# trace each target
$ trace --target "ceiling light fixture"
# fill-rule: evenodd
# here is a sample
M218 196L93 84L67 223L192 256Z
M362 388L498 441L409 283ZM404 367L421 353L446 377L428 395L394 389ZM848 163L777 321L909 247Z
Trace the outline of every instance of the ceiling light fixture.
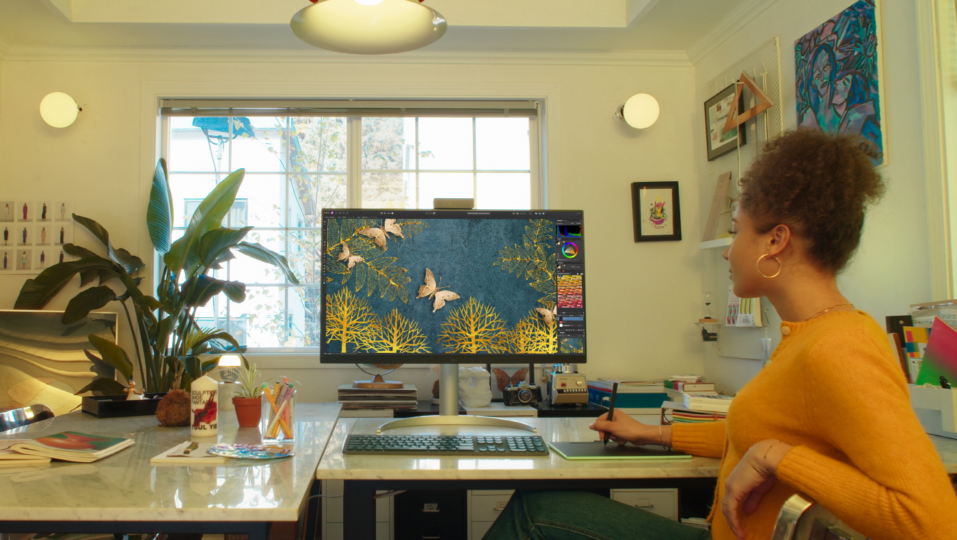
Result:
M69 126L76 120L78 113L82 110L71 96L61 92L54 92L47 95L41 100L40 107L40 113L43 120L49 125L56 128L64 128Z
M418 0L311 0L314 4L301 10L293 16L290 25L295 35L310 45L338 52L356 54L385 54L403 52L420 48L435 42L443 36L447 28L447 22L438 12L423 5Z
M658 118L660 110L657 100L651 95L642 93L633 96L617 109L616 116L624 121L633 128L640 129L644 129L649 127L655 123Z

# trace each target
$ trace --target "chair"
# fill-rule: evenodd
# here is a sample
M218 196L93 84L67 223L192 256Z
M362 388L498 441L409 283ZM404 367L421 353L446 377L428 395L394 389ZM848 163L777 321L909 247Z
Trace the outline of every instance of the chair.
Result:
M795 493L786 501L779 512L775 527L772 533L771 540L867 540L865 536L855 531L846 525L821 506L810 502Z
M54 417L52 410L45 405L39 404L35 404L20 408L0 412L0 432L5 432L17 428L22 428L27 425Z

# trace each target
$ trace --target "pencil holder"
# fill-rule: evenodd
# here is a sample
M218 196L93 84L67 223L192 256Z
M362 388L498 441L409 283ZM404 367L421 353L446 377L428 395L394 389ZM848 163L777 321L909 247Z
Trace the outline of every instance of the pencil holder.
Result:
M273 443L294 442L295 438L295 385L286 382L276 383L264 385L264 399L263 404L264 410L262 424L262 442Z

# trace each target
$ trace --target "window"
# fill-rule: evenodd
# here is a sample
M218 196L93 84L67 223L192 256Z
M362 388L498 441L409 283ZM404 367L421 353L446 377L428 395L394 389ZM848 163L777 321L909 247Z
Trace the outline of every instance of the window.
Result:
M240 255L212 273L219 279L243 281L247 287L247 301L237 304L220 295L197 313L201 326L226 329L248 347L266 352L317 346L321 253L320 208L431 208L433 198L474 197L477 209L526 209L541 206L543 187L538 170L538 114L534 102L406 102L238 103L167 101L162 104L163 154L167 160L174 207L174 237L181 235L200 201L220 181L237 168L245 168L245 180L224 225L230 227L255 226L246 238L286 256L301 284L290 285L276 268Z

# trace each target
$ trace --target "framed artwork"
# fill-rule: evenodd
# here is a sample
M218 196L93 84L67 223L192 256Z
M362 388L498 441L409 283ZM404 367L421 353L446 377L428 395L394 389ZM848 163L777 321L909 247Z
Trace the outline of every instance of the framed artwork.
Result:
M77 323L65 325L61 322L63 311L10 310L0 312L0 379L0 408L16 408L39 403L49 406L58 417L80 406L82 398L73 394L99 376L113 376L114 369L105 364L95 365L85 355L85 350L94 350L86 336L95 334L116 344L116 313L95 312Z
M795 74L797 119L799 127L815 129L834 134L840 133L857 135L868 141L878 157L873 159L875 165L883 164L885 160L884 136L881 113L877 11L874 0L860 0L795 41Z
M632 197L634 232L635 242L658 241L681 241L680 211L678 182L671 182L640 182L632 183Z
M63 251L63 245L73 241L74 225L72 215L72 202L64 200L22 200L0 195L0 274L38 274L50 266L75 259Z
M736 127L723 134L723 129L732 105L736 92L735 84L731 84L706 101L704 105L707 141L706 145L708 160L711 161L737 148L746 144L746 129L740 129ZM737 110L744 110L744 97L743 92L737 106ZM740 135L740 143L737 141Z

